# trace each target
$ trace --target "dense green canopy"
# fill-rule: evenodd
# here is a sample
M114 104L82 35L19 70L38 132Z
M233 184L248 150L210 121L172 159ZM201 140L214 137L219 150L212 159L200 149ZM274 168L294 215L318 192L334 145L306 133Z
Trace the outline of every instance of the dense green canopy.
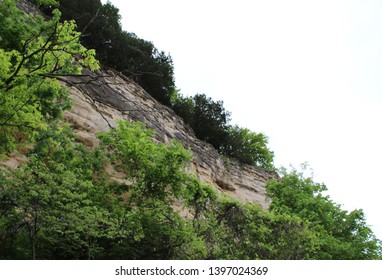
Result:
M16 7L15 1L5 0L0 4L0 137L0 153L12 151L16 142L28 137L38 129L44 129L49 121L57 118L63 110L70 107L67 90L61 86L58 80L60 76L69 74L73 75L80 74L82 65L94 70L99 66L94 57L94 50L88 50L80 44L80 34L75 30L75 22L60 22L60 12L55 10L51 19L47 22L40 16L27 15Z

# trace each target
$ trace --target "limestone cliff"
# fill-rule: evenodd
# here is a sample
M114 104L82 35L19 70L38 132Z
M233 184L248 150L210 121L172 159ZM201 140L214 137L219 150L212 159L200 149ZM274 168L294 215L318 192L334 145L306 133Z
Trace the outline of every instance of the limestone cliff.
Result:
M93 74L85 70L82 76L66 78L66 85L70 87L71 97L74 102L71 110L65 113L65 120L70 123L83 142L90 146L97 145L96 134L101 131L107 131L110 126L115 126L118 119L144 122L150 128L156 131L156 140L167 143L174 138L193 151L194 159L190 167L191 172L195 172L199 179L214 186L220 191L225 193L244 202L255 203L266 209L268 204L266 200L264 187L266 180L275 178L275 174L255 167L239 163L233 160L224 158L210 145L197 139L192 130L188 128L180 117L167 107L160 104L138 85L124 76L111 71L103 71Z
M197 139L192 130L188 128L180 117L167 107L160 104L138 85L124 76L112 71L100 71L94 74L84 69L83 75L76 77L64 77L65 83L70 89L71 97L74 101L71 110L64 113L65 120L70 123L83 142L90 146L97 145L96 133L103 131L107 131L111 126L115 126L118 119L137 121L142 121L150 128L156 131L157 140L166 143L173 139L180 141L187 148L192 150L194 157L190 169L201 180L216 187L220 191L225 193L244 202L255 203L267 209L268 203L265 196L265 187L266 180L276 178L276 174L223 157L210 145ZM4 166L14 167L27 160L23 155L18 155L9 158L0 164ZM23 0L18 3L19 8L30 14L36 14L40 13L30 1Z

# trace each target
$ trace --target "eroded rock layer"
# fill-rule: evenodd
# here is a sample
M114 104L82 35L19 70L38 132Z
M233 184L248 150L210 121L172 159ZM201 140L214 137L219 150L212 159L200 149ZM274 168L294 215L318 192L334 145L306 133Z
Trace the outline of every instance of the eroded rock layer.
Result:
M173 139L180 141L186 148L190 148L194 156L190 169L201 180L216 187L220 191L225 193L244 202L255 203L267 208L268 204L266 199L264 186L267 180L275 178L276 174L251 166L239 163L233 160L224 158L210 145L197 139L192 130L187 127L181 118L176 115L171 109L159 103L133 81L117 73L110 71L101 71L93 74L85 70L82 76L66 77L67 84L70 88L71 96L74 102L71 110L65 113L65 120L70 123L83 142L90 146L95 146L98 142L96 134L102 131L107 131L111 126L115 126L118 119L123 119L133 121L142 121L150 128L156 131L156 139L161 142L167 143Z

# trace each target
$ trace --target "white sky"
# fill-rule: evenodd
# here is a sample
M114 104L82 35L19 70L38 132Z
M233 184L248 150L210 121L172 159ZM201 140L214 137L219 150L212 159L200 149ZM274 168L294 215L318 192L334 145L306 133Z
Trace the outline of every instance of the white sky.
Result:
M381 180L382 136L382 1L328 0L290 0L286 1L258 0L111 0L113 4L120 9L123 29L151 42L160 50L170 53L174 61L176 84L184 95L204 93L216 100L223 100L225 108L232 113L232 122L257 132L264 132L269 138L269 146L275 153L275 166L298 166L303 162L308 162L314 173L314 179L327 185L331 198L348 210L363 208L369 223L378 237L382 240L382 203L380 193L382 186Z

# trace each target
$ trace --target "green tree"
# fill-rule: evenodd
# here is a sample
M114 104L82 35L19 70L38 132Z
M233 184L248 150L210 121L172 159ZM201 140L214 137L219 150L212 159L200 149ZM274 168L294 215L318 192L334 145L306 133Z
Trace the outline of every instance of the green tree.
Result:
M76 143L76 139L69 128L52 126L49 130L43 131L37 136L35 147L29 153L28 162L17 169L0 170L0 249L2 258L9 258L34 259L38 258L61 259L94 258L100 248L97 244L97 239L108 237L113 230L113 218L109 211L114 199L107 191L108 182L102 179L104 158L98 150L90 151L82 145Z
M113 150L108 154L115 164L117 169L128 175L127 180L133 183L129 187L129 193L131 201L139 204L149 197L165 201L171 198L171 196L179 197L182 193L184 181L188 175L184 171L186 164L191 158L191 153L183 148L179 142L174 141L167 145L159 143L154 143L151 138L154 134L153 130L144 129L144 124L140 123L129 124L120 120L117 130L112 128L109 133L100 133L99 136L103 145L107 145L109 150Z
M242 128L236 125L237 126L230 126L228 130L228 136L224 142L221 147L221 153L227 156L238 159L240 162L269 169L273 168L273 160L274 154L267 146L268 141L266 136L262 133L255 133L246 128Z
M123 58L121 53L117 53L121 51L120 44L120 35L122 31L120 23L120 19L119 10L109 2L104 5L98 0L75 1L71 0L60 0L60 10L63 15L63 19L68 20L75 20L78 29L82 34L81 41L86 47L97 50L97 58L103 63L107 64L108 66L116 69L116 65L111 64L117 55L121 58Z
M224 140L227 136L227 125L230 120L230 113L226 111L223 105L222 101L215 102L204 94L198 94L194 96L195 107L193 123L193 127L197 136L202 140L204 140L213 145L216 149L220 150L220 143L224 142Z
M203 240L207 252L205 256L209 259L310 259L315 251L316 241L316 236L309 228L307 224L298 217L273 213L266 211L255 205L243 204L228 197L222 197L212 193L206 192L206 188L199 185L196 189L195 198L190 201L191 211L195 214L193 223L196 232Z
M0 73L0 132L1 153L12 150L16 141L16 137L23 135L27 136L33 134L35 130L46 127L46 121L57 118L61 111L69 107L70 103L67 90L59 84L59 77L65 75L75 75L81 73L81 65L86 66L93 70L99 66L94 57L94 50L88 50L79 43L80 34L75 31L75 22L69 22L59 23L60 13L56 9L51 20L45 22L42 17L28 15L18 9L14 0L4 0L0 6L0 62L2 66Z
M227 131L230 118L230 113L224 109L222 100L216 102L204 94L196 94L195 96L186 98L179 95L173 102L173 107L176 113L183 118L186 123L193 129L198 138L212 144L219 152L223 143L225 142L228 135Z
M348 213L342 210L327 197L321 194L326 189L323 184L318 184L296 172L285 173L281 180L268 182L267 190L272 199L270 211L266 211L255 205L243 204L223 195L218 195L212 187L203 184L185 170L191 154L176 142L166 145L153 141L153 131L145 129L142 123L133 124L121 121L117 127L99 135L101 146L93 151L80 144L69 127L52 125L36 134L36 143L28 155L29 161L16 169L0 169L0 259L92 259L262 259L373 259L381 257L381 247L366 224L363 212L358 210ZM124 173L124 177L116 180L110 178L110 167ZM184 206L174 210L176 203L182 202Z
M120 127L99 136L103 142L100 148L92 151L78 143L75 136L68 127L51 126L49 130L43 130L36 135L36 143L28 156L29 161L16 169L0 170L0 257L10 259L67 259L114 258L147 259L200 258L204 256L203 240L194 234L192 223L181 216L173 207L174 198L188 197L189 182L196 182L183 170L190 154L177 143L172 143L168 146L152 142L153 131L143 129L142 124L129 124L121 121ZM112 162L117 170L127 173L123 180L113 181L105 171Z
M193 258L203 255L203 248L200 244L200 239L193 234L193 229L190 223L182 217L172 207L175 198L180 199L188 196L188 190L194 181L185 170L186 164L191 158L190 152L184 149L180 143L172 142L168 145L160 143L155 143L152 139L154 132L145 128L142 123L131 123L120 121L117 128L113 129L106 133L98 134L102 144L108 152L107 154L115 168L127 176L123 179L127 182L120 185L117 193L124 194L124 202L121 206L124 217L121 229L134 225L130 234L114 240L107 246L111 249L108 258L156 259L187 258Z
M203 94L198 94L193 97L184 97L177 93L173 99L173 109L194 131L198 138L211 144L217 149L220 154L239 160L240 162L268 169L273 169L273 160L274 154L267 146L268 142L267 137L262 133L255 133L246 128L242 128L236 125L235 126L229 125L230 117L230 113L225 110L222 101L215 102L210 98Z
M103 5L99 0L76 1L70 0L61 0L60 7L63 13L63 18L69 20L73 19L77 22L78 28L84 35L81 40L86 47L97 49L97 58L106 66L121 72L135 81L147 91L151 95L161 103L167 105L171 105L171 96L175 89L174 70L172 59L170 55L158 50L153 43L137 37L134 33L123 31L120 22L120 17L119 10L109 2Z
M319 259L373 259L380 258L381 254L381 247L380 242L374 235L371 230L366 224L365 218L362 210L355 210L351 212L346 211L332 201L329 196L323 195L327 189L324 184L315 183L311 178L305 178L302 172L297 172L295 169L288 174L284 169L281 180L268 182L267 187L267 193L270 197L272 201L270 208L271 212L287 215L297 216L304 221L308 222L310 226L319 237L317 249L314 258Z
M172 97L173 97L172 102L172 107L176 114L181 117L184 121L186 125L187 125L191 128L193 128L193 122L195 111L195 105L194 101L192 97L186 97L182 96L179 92L175 91Z

